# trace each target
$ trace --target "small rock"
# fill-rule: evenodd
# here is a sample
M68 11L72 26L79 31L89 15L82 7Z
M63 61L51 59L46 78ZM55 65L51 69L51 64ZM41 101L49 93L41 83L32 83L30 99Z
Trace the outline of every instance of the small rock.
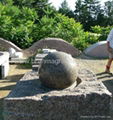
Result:
M21 52L15 52L14 55L14 57L18 58L22 58L23 57L23 53Z
M12 57L14 57L16 52L17 51L13 48L9 48L8 53L9 51L9 56Z

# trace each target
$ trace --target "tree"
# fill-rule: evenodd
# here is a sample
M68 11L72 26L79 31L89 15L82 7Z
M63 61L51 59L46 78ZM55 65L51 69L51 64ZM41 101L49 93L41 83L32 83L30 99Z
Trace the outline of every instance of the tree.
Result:
M111 25L113 25L113 0L105 2L104 8L105 16L106 19L105 24L106 26Z
M90 30L91 26L95 26L97 24L98 18L99 15L102 14L101 8L100 4L98 0L77 0L75 4L76 5L75 8L75 12L74 10L75 14L75 19L83 24L84 29L86 30Z
M60 13L71 18L71 17L74 18L74 14L72 10L70 10L70 7L69 9L68 4L66 0L64 0L61 4L61 6L58 11Z
M13 0L0 0L1 3L5 5L8 4L8 5L12 5L13 4Z
M15 6L18 6L20 8L27 7L33 9L31 8L35 9L35 12L36 10L39 17L39 19L43 17L43 16L48 14L48 16L51 15L49 16L54 16L54 13L56 13L56 9L52 6L50 4L48 1L49 0L1 0L0 2L5 5L8 4L8 5L11 4Z
M37 7L41 7L45 6L48 2L48 0L13 0L14 3L13 4L20 7L24 7L22 6L34 8L35 7L36 8Z

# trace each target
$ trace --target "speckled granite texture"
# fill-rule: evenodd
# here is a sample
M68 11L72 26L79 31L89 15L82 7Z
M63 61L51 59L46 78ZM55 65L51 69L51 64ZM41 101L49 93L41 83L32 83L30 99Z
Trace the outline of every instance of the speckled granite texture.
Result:
M26 73L22 79L18 82L15 88L4 100L4 120L111 120L110 116L110 112L112 103L112 96L111 94L102 83L97 81L96 77L93 73L89 71L84 69L79 72L79 76L82 80L82 81L78 86L74 86L74 84L70 87L63 90L54 90L46 88L41 85L40 81L37 76L37 73L33 72Z

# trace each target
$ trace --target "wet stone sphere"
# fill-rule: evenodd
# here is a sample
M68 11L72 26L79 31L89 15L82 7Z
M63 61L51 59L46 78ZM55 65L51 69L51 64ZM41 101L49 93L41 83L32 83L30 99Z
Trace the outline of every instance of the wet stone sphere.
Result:
M50 53L45 57L43 59L39 69L39 78L42 84L43 85L50 88L59 89L63 89L68 87L74 83L75 84L77 77L77 66L75 61L72 57L72 56L66 53L62 52L61 52L55 51L57 52Z

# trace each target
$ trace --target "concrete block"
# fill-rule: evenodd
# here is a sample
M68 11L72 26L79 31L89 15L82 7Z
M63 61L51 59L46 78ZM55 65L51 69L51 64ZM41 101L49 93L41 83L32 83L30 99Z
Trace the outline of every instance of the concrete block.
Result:
M0 52L0 67L1 71L0 69L1 74L0 72L1 76L0 74L1 78L7 77L6 76L8 75L9 67L9 53L7 52Z
M42 50L44 54L48 54L50 52L56 52L56 49L42 49Z
M23 53L22 52L18 52L13 48L9 48L9 52L10 58L22 58L23 57Z
M15 52L14 55L15 58L22 58L23 57L23 53L21 52Z

